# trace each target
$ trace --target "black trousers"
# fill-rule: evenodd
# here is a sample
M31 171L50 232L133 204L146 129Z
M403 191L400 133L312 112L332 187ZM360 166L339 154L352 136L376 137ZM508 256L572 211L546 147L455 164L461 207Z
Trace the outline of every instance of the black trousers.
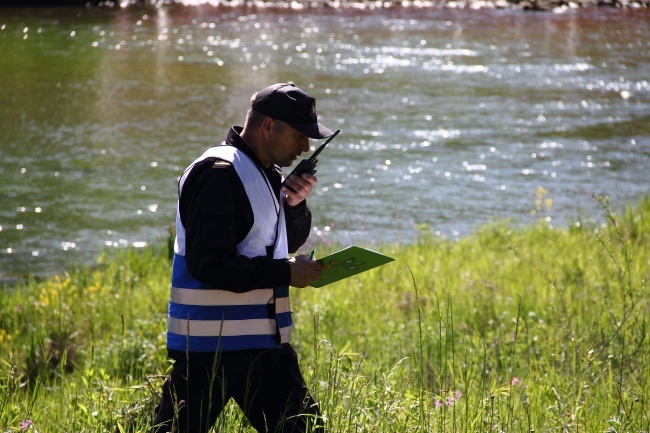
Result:
M288 343L282 349L266 350L253 350L219 353L212 364L176 361L169 377L164 384L162 398L157 408L152 433L174 432L183 433L206 433L215 423L227 402L232 398L242 410L253 427L260 433L283 433L324 432L319 407L309 393L299 368L296 352Z

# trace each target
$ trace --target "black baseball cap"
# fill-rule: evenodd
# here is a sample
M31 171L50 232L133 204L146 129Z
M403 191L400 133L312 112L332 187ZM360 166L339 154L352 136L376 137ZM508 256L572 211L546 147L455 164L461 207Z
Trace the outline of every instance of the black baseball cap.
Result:
M252 99L252 109L268 116L285 122L301 133L311 138L317 139L326 138L335 133L317 121L316 104L316 100L312 95L290 82L288 83L277 83L262 90L255 94Z

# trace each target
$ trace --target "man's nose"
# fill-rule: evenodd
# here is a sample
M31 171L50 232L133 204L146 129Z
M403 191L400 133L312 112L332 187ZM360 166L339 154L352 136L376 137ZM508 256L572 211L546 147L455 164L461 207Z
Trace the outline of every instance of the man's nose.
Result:
M305 138L303 142L301 144L300 150L303 152L308 152L310 149L310 143L308 138Z

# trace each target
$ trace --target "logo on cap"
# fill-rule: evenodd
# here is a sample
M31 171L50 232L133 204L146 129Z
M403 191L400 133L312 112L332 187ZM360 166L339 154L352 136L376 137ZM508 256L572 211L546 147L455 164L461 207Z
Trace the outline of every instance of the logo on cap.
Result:
M312 102L311 112L310 115L313 119L317 119L316 106L316 102L314 99Z

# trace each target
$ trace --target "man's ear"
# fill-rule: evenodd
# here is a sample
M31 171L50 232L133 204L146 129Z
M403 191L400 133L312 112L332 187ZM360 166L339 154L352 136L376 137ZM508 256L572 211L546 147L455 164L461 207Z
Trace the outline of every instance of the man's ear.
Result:
M275 124L274 120L270 117L265 117L262 123L261 128L265 139L269 139L268 138L275 128Z

